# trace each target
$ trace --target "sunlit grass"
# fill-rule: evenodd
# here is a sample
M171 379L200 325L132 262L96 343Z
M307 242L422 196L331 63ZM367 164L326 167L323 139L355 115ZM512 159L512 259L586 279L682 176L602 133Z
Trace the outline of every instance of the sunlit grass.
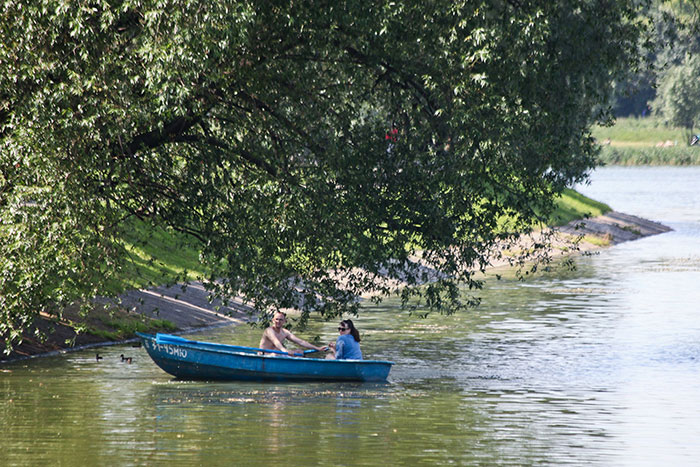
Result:
M700 165L700 146L689 146L689 132L682 128L666 126L660 118L649 117L645 118L619 118L613 127L593 127L593 135L602 146L600 160L603 164L610 165Z
M654 117L647 117L643 118L618 118L613 126L609 127L603 127L597 126L592 129L593 136L601 143L609 139L612 145L619 145L624 143L628 143L654 145L660 142L672 141L676 141L680 144L685 144L687 137L686 130L680 128L667 126L661 119Z
M109 286L111 292L118 294L130 289L139 289L180 282L200 280L208 274L199 259L199 250L195 241L171 229L153 228L140 221L133 221L124 239L128 253L128 262ZM557 208L550 218L551 225L556 226L563 225L575 219L598 216L612 210L609 206L586 197L568 188L557 201Z
M170 321L159 319L138 319L144 317L123 318L109 317L102 315L100 319L104 328L100 329L88 326L86 332L93 335L98 336L108 341L113 341L122 340L134 336L136 332L153 332L157 331L170 332L177 330L177 326Z
M550 217L550 224L553 226L559 226L564 225L574 220L579 219L599 216L611 211L612 209L607 205L589 198L571 189L566 189L562 195L557 201L557 207Z
M650 141L616 141L618 140L610 142L609 146L615 148L648 148L655 147L657 143Z
M119 293L129 289L138 289L172 283L198 280L205 276L205 271L199 259L199 250L195 241L171 229L160 228L153 228L140 221L134 221L123 238L128 254L128 259L124 267L110 284L110 291Z

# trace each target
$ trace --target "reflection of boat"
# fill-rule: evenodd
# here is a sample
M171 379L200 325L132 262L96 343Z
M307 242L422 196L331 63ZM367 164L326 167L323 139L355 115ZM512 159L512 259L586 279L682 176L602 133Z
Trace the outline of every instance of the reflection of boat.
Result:
M265 351L282 355L259 355L261 349L249 347L194 341L177 336L162 334L153 335L138 333L149 355L159 367L168 373L182 379L213 380L271 380L275 381L292 380L361 381L385 381L394 362L371 360L333 360L290 357L280 351Z

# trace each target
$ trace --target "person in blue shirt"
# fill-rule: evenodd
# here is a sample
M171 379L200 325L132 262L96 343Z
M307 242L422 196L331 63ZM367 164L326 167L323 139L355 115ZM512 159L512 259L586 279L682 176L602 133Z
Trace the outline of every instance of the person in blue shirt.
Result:
M340 335L335 343L330 343L329 347L334 350L334 357L337 359L343 359L362 360L362 354L359 343L360 339L359 331L354 326L353 321L348 319L341 322L338 328Z

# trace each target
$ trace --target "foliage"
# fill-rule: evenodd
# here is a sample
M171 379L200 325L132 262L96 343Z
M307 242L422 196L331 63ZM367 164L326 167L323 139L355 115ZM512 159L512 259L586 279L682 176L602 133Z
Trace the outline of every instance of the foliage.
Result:
M656 99L654 100L653 107L658 114L663 115L664 119L671 125L687 129L687 140L700 120L700 71L700 56L687 56L683 63L670 67L663 75L660 80Z
M669 65L678 65L685 61L686 57L700 53L700 28L700 2L696 0L656 0L655 5L655 23L657 34L657 41L661 47L657 56L658 68L662 70Z
M696 0L656 0L651 2L645 14L655 33L645 37L645 46L651 66L639 69L632 69L626 78L616 83L615 102L616 115L620 116L635 115L648 116L649 106L658 115L664 116L667 112L666 120L685 127L690 123L686 115L691 108L699 106L697 100L688 99L669 104L670 100L690 91L678 86L681 70L688 67L688 58L696 56L700 53L700 2ZM666 95L658 95L660 90ZM667 88L659 90L659 86ZM671 81L677 84L670 85ZM689 85L694 85L690 80Z
M0 248L0 332L12 342L39 311L58 313L66 304L99 294L129 260L123 240L133 217L184 233L199 242L202 262L216 294L244 296L262 312L290 306L329 317L356 309L358 293L394 293L393 279L407 283L402 298L421 295L430 309L450 312L464 305L456 289L460 281L476 287L471 271L484 267L494 247L551 213L555 198L567 184L581 180L596 161L590 123L606 120L611 81L636 64L641 23L637 1L535 1L327 2L152 0L93 1L9 0L0 5ZM433 269L440 272L440 280L421 287ZM512 218L506 231L497 227L503 215Z
M700 53L700 36L699 32L700 4L699 0L653 0L644 14L654 33L643 37L645 42L642 46L648 56L650 66L637 69L630 69L629 75L615 83L614 104L615 116L648 116L650 108L660 114L660 109L654 107L660 101L654 102L657 96L657 86L660 81L666 80L669 73L674 73L673 68L679 66L689 57Z

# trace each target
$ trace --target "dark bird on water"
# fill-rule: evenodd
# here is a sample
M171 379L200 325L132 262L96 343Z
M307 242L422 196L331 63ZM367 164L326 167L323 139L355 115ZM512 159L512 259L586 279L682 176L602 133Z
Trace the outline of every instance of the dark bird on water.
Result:
M132 357L125 357L124 354L121 354L120 357L122 362L132 363Z
M102 359L104 358L98 354L100 353L97 353L96 356L96 361L98 361Z

